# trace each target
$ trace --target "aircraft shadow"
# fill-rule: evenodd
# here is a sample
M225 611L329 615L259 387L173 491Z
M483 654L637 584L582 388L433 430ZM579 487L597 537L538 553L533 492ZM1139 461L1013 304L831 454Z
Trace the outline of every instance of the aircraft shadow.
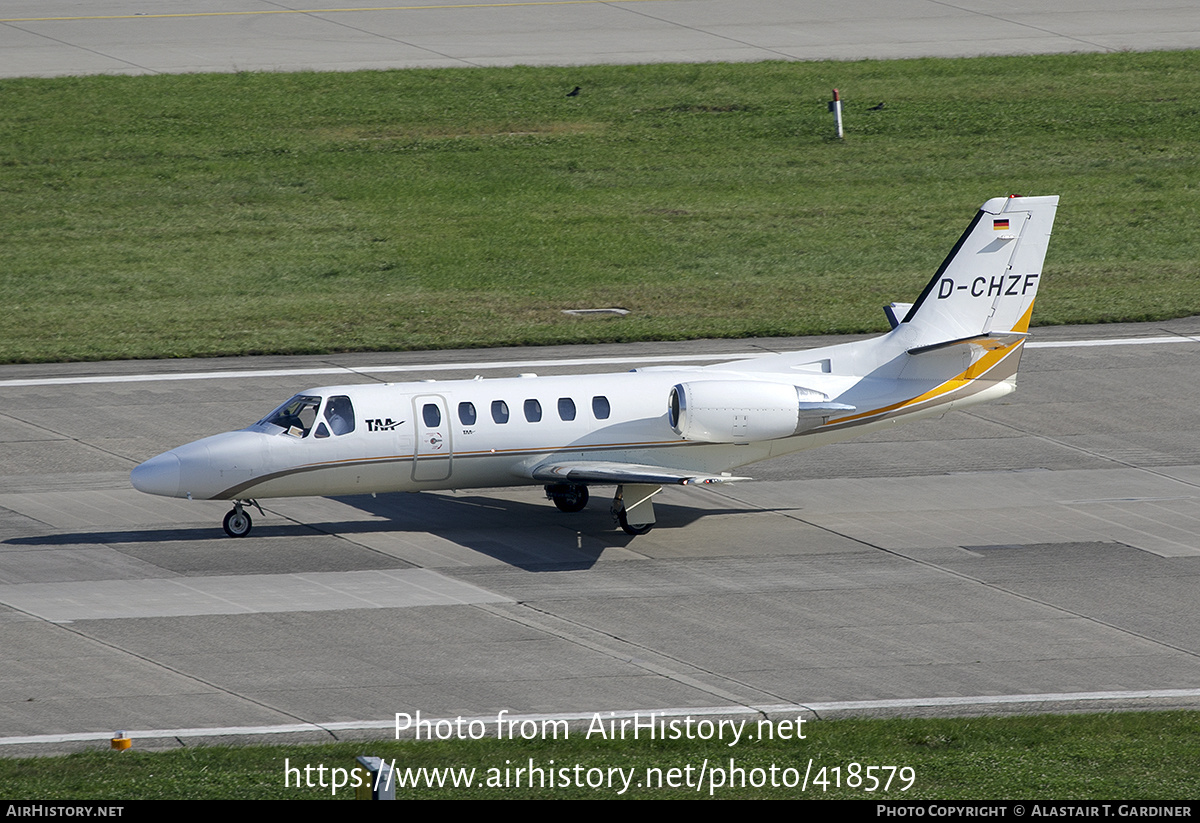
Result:
M609 512L608 496L597 494L583 512L561 513L550 502L534 503L476 495L409 494L397 493L330 498L379 519L353 519L338 521L280 522L271 514L266 521L251 509L256 521L253 532L244 541L226 537L218 525L163 528L96 530L10 538L2 541L4 545L57 547L88 545L174 543L218 543L250 549L257 538L309 538L321 535L413 535L413 543L419 543L420 535L431 535L499 561L530 572L590 568L607 548L636 548L637 542L654 538L656 532L684 528L706 517L744 513L761 513L761 508L698 508L668 504L656 504L657 526L649 536L634 538L619 530Z
M636 548L637 542L649 538L629 536L619 529L609 511L610 501L607 495L597 494L583 511L576 513L559 512L551 503L531 503L482 495L384 494L336 498L370 515L386 518L386 522L372 521L351 523L359 528L341 531L336 524L319 524L318 528L336 533L375 532L430 534L526 571L579 569L592 567L606 548ZM649 539L661 530L681 529L709 516L762 511L761 509L737 508L712 509L656 503L657 524Z

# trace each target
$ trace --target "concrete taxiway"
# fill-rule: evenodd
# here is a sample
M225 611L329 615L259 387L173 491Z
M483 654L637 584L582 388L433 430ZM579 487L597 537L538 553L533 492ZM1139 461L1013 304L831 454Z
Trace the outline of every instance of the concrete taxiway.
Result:
M0 648L4 657L0 743L66 747L71 734L102 738L112 731L255 728L329 738L420 710L425 717L764 706L920 711L1071 709L1073 700L1115 706L1200 705L1200 614L1194 604L1200 570L1200 433L1196 420L1200 317L1157 324L1040 329L1025 356L1017 393L1002 401L756 466L751 484L665 491L655 531L632 539L614 527L602 489L582 514L563 514L537 488L267 501L249 539L224 538L219 522L228 504L154 498L130 489L126 473L136 462L185 441L250 422L298 389L337 382L588 372L587 358L605 358L603 369L816 345L829 339L734 341L293 358L0 367Z
M540 0L529 2L438 2L427 0L398 4L349 2L283 3L272 0L94 0L82 5L72 0L8 0L0 14L5 46L0 49L0 76L316 70L619 63L845 59L1176 49L1200 47L1200 16L1188 0L1060 0L998 4L975 0L859 0L836 4L811 0Z

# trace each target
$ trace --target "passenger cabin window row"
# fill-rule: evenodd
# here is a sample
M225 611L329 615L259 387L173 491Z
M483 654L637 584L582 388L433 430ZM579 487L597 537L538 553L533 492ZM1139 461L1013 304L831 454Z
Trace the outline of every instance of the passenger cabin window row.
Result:
M523 402L522 411L526 421L532 423L541 422L543 415L541 403L536 399L527 399ZM564 421L576 420L577 410L574 399L565 397L557 399L557 410L559 418ZM467 427L477 424L478 414L474 404L470 402L459 402L458 407L459 421ZM494 400L491 404L491 417L496 424L507 424L511 416L508 404L502 400ZM592 412L595 419L600 420L608 419L611 413L611 407L607 397L598 395L592 398ZM426 422L430 427L438 424L429 422L428 412L426 412ZM424 409L437 411L437 407L431 404Z
M332 396L326 399L318 396L296 395L259 422L277 426L293 437L306 438L311 433L314 438L321 439L347 434L355 430L355 413L349 396ZM442 424L442 413L438 404L428 403L421 408L422 420L427 428L436 428ZM530 398L523 401L522 410L526 422L535 423L542 421L543 409L539 400ZM561 421L574 421L578 415L575 400L567 397L557 399L556 408ZM611 406L606 396L598 395L591 398L592 416L597 420L607 420L611 413ZM474 403L461 401L458 405L458 417L463 425L474 426L479 419ZM504 400L496 400L491 403L491 417L496 424L507 424L510 419L510 409Z

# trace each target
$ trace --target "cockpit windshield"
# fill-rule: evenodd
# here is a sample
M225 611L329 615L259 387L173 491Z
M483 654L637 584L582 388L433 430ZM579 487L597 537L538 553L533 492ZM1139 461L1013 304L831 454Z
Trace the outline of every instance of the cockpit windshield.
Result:
M316 396L296 395L279 407L260 422L272 424L283 429L285 433L295 437L302 438L308 435L317 417L317 411L323 398Z

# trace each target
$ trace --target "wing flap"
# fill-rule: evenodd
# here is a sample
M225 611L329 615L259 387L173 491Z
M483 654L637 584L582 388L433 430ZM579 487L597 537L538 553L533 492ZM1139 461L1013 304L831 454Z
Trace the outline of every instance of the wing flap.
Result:
M723 474L708 474L685 470L650 465L597 461L566 461L539 464L528 471L529 477L544 482L562 482L616 484L632 484L636 483L666 485L713 484L751 479Z

